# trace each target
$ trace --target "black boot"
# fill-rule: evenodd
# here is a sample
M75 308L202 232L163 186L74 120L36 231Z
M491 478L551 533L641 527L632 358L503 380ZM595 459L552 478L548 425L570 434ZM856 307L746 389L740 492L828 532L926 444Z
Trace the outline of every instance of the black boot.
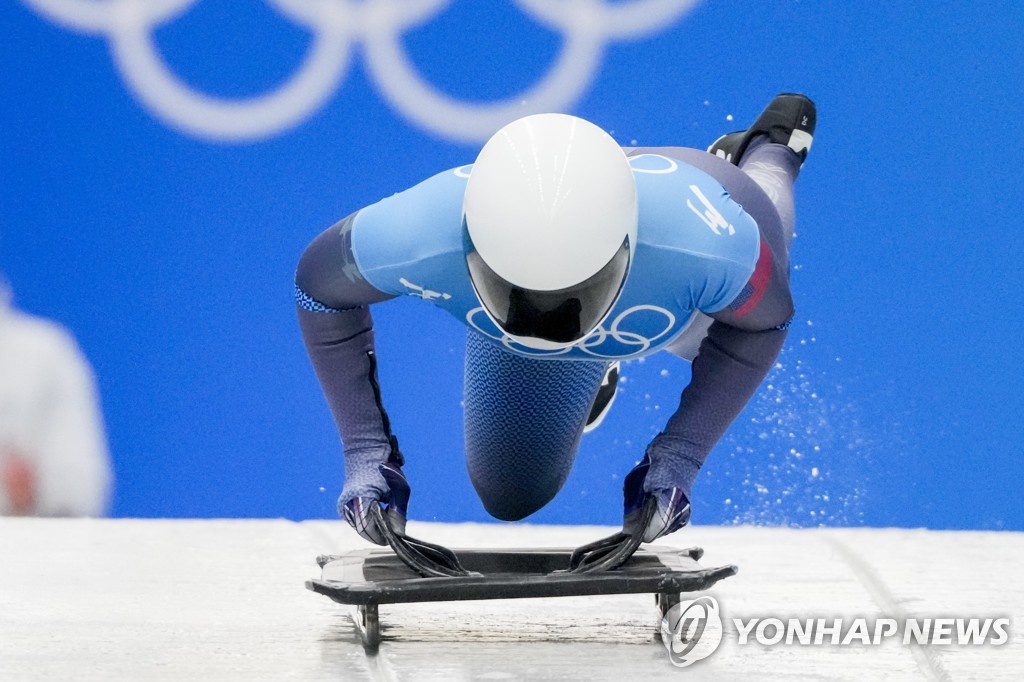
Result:
M816 109L814 103L804 95L789 93L784 93L775 97L750 127L746 130L732 133L722 136L711 145L707 151L737 166L750 143L757 135L768 135L771 142L788 146L799 155L803 164L811 146L816 123Z

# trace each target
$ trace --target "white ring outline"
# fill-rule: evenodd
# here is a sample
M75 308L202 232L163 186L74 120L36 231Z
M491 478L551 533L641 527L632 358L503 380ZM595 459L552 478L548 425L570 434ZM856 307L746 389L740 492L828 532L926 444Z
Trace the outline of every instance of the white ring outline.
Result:
M568 347L550 351L546 351L523 346L506 335L498 336L483 330L475 321L476 316L481 313L490 318L484 307L479 306L468 311L465 317L467 323L474 329L490 339L501 342L508 349L530 356L549 357L563 355L576 348L593 357L605 359L620 359L634 357L649 350L654 343L672 330L676 323L676 316L669 310L649 304L642 304L628 308L617 316L607 330L601 324L590 334L578 343ZM619 326L632 314L642 310L646 310L663 314L669 322L664 329L652 337L648 338L636 332L620 330ZM624 355L609 355L596 352L592 348L603 344L609 337L626 346L639 346L639 349Z
M141 23L149 29L177 18L188 10L200 0L152 0L152 2L138 2L133 0L21 0L39 14L68 29L92 35L103 35L114 30L119 23Z
M195 92L174 74L160 57L151 32L139 30L138 26L111 34L112 55L122 74L155 115L172 125L197 136L211 135L219 139L228 141L260 138L286 127L317 108L333 94L348 70L350 38L341 24L328 24L326 28L314 24L308 27L315 32L312 44L304 62L294 77L279 89L251 98L226 100ZM283 0L268 0L276 5ZM164 106L169 100L175 106Z
M565 31L574 21L588 23L608 38L622 40L639 38L658 28L669 24L696 4L700 0L634 0L629 3L611 4L595 0L512 0L523 12L529 14L552 30Z
M603 0L512 0L520 10L543 25L562 32L565 38L559 58L544 77L526 92L497 101L478 104L452 99L421 78L401 48L401 31L436 16L454 0L266 0L277 12L309 29L314 37L306 57L291 79L275 90L249 98L219 98L193 90L167 67L154 43L153 29L182 15L200 0L22 0L31 10L66 28L108 38L113 61L125 82L155 117L192 136L224 142L242 142L266 138L298 125L328 101L348 71L352 44L362 41L368 68L386 101L423 129L459 142L479 142L510 121L533 112L565 110L592 84L609 41L636 39L673 23L699 0L635 0L629 3L610 5Z
M613 321L609 329L605 330L602 325L580 343L578 347L584 352L595 357L606 358L616 358L631 357L646 352L656 341L670 332L675 325L676 321L675 315L668 310L660 307L648 304L641 304L627 309L618 315ZM647 310L665 315L668 322L664 330L649 338L643 336L636 332L619 330L619 326L632 314L642 310ZM604 343L608 336L611 336L614 340L627 346L637 345L641 348L626 355L607 355L592 351L591 347L598 346ZM627 335L639 339L639 341L630 341L622 338ZM596 334L601 339L595 343L588 343Z
M547 351L541 349L537 349L522 345L507 335L496 336L485 331L475 322L475 317L480 313L484 313L488 320L491 320L490 316L482 305L467 311L466 318L467 323L477 331L483 335L493 340L498 341L510 350L532 356L554 356L563 355L569 352L574 346Z
M367 67L384 96L399 111L419 124L452 140L470 142L488 138L494 131L510 121L528 114L560 110L579 97L589 84L603 53L601 37L584 26L568 33L557 62L531 90L506 99L482 104L461 103L442 93L421 78L405 55L398 32L391 30L371 33L364 45Z
M635 156L629 157L631 170L635 173L654 174L670 174L674 172L678 169L678 163L673 159L656 154L641 154ZM655 157L669 162L669 167L665 169L649 169L637 168L632 166L632 161L647 157Z

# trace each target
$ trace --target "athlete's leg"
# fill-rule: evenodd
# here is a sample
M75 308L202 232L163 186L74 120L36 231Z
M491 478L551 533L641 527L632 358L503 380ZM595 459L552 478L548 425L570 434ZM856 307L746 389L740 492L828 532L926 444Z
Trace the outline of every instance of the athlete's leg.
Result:
M605 371L605 362L532 359L511 353L477 332L468 330L465 365L465 444L468 470L475 489L488 512L501 520L518 520L540 509L557 494L570 472L585 422Z
M771 143L767 134L756 138L750 143L742 157L739 166L764 192L770 200L778 213L782 228L782 232L787 254L794 233L795 221L793 186L801 168L801 160L797 153L785 145Z

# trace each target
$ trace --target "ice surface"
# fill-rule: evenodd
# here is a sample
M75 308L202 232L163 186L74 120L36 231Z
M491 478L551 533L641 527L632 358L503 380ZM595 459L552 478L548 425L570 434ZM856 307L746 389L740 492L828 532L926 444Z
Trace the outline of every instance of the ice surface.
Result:
M95 680L127 679L538 680L664 679L680 673L652 637L657 619L648 595L381 606L384 640L378 657L366 658L344 607L304 589L304 580L319 576L314 556L366 546L341 522L0 519L0 680L66 679ZM1016 679L1024 665L1024 643L1018 630L1024 610L1024 587L1015 578L1024 556L1024 534L1003 532L938 532L897 530L752 528L691 527L662 542L672 545L705 547L704 566L738 563L741 572L713 589L727 622L725 640L714 655L686 671L692 679L757 679ZM924 652L896 644L877 647L739 646L731 617L881 617L1006 616L1016 619L1011 643L1000 647L935 646ZM574 546L611 532L609 528L488 524L412 524L412 535L457 547Z

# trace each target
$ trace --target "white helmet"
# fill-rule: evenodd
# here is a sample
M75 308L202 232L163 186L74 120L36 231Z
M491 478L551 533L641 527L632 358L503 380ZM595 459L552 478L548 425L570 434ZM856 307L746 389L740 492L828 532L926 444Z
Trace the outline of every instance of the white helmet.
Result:
M516 120L498 131L484 146L470 172L463 207L467 262L473 287L486 312L505 333L523 345L543 350L567 347L588 336L611 311L625 283L637 237L637 196L632 170L622 149L605 131L583 119L563 114L538 114Z

